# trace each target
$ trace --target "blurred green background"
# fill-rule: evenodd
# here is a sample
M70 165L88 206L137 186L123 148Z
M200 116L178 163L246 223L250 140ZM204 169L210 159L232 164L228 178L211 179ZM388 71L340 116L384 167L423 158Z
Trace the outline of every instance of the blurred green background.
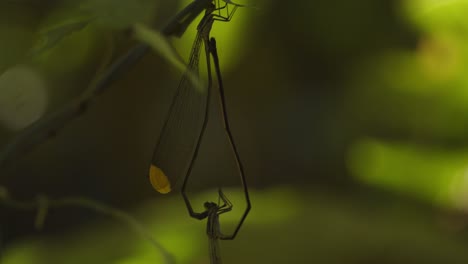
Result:
M259 1L243 1L255 7L240 8L229 23L216 22L211 35L217 38L232 130L244 164L254 207L235 241L221 241L223 263L468 263L468 44L468 1L461 0ZM40 193L55 198L78 196L96 200L126 211L147 226L151 235L181 263L209 263L205 223L190 219L176 185L174 193L162 195L153 191L147 177L148 164L181 73L153 51L119 78L83 115L69 124L55 137L10 163L0 173L0 185L6 187L11 195L21 200L33 200ZM66 1L4 0L0 2L0 147L5 146L20 131L41 117L58 109L81 93L96 76L97 72L136 43L130 29L134 23L145 23L158 30L188 2L152 0L70 0ZM88 210L73 207L49 210L43 230L34 229L35 211L21 211L3 205L0 209L0 264L57 263L162 263L161 253L122 223ZM213 102L212 117L188 188L198 211L206 200L216 201L216 187L222 186L234 205L234 212L221 216L221 224L226 233L233 229L242 212L244 204L234 162L222 126L217 102ZM178 52L187 59L196 29L196 21L181 39L171 39Z

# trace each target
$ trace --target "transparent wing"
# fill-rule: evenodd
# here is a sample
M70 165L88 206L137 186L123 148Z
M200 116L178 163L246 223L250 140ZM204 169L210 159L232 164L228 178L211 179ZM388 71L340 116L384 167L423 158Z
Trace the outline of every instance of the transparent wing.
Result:
M150 172L150 180L155 179L151 173L155 167L161 170L162 174L168 178L170 182L174 183L186 173L188 165L194 157L194 149L202 129L207 100L207 92L196 88L190 78L190 74L199 76L199 61L202 48L204 50L202 33L198 32L191 51L188 68L181 80L178 87L170 108L157 144L153 154Z

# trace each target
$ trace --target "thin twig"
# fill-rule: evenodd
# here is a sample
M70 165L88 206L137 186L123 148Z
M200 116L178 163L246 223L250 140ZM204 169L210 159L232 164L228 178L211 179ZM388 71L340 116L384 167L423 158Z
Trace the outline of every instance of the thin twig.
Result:
M136 233L143 237L150 242L152 246L162 254L166 263L170 264L175 263L172 255L158 242L152 237L147 229L140 222L130 215L123 211L91 199L80 197L69 197L58 199L51 199L44 195L37 196L37 198L30 201L22 201L12 198L5 187L0 186L0 204L12 208L19 210L37 210L35 225L38 229L42 227L46 218L48 209L57 209L65 207L78 207L88 209L94 211L99 214L108 216L125 224L131 228Z

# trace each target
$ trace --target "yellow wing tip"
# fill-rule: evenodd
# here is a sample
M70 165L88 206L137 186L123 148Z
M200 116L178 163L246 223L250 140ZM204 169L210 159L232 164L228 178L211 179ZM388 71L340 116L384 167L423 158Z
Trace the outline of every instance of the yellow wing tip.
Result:
M171 192L171 185L169 180L165 173L158 167L152 164L151 164L149 172L149 176L150 182L153 188L158 192L162 194L166 194L170 192Z

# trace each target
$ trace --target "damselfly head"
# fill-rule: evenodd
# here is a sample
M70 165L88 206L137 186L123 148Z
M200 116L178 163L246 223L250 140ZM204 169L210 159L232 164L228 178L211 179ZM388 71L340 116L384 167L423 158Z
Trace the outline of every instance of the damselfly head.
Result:
M218 206L216 203L212 202L205 202L204 205L205 209L209 210L210 209L214 208Z

